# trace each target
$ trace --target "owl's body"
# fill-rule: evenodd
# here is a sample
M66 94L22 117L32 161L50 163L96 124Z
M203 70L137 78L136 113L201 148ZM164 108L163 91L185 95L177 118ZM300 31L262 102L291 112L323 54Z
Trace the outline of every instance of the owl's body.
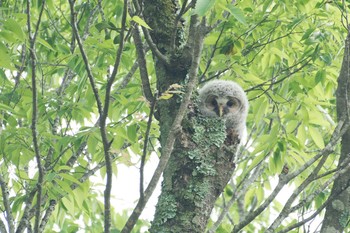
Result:
M217 117L224 118L226 122L226 128L228 132L233 132L238 135L238 137L241 141L246 130L246 116L247 118L249 104L245 93L241 87L236 83L232 81L215 80L209 82L202 87L199 91L199 97L200 101L199 105L199 109L204 116L211 117Z

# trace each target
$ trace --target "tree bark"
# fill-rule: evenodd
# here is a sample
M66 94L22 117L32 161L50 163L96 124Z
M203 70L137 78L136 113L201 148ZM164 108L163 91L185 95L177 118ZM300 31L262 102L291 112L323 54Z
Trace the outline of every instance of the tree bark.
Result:
M214 204L228 182L235 167L233 160L239 143L238 136L227 134L223 120L202 117L197 108L196 97L192 97L193 101L188 107L188 112L182 122L182 127L175 143L173 152L163 173L162 191L157 204L155 216L149 232L204 232ZM186 87L186 77L191 75L191 69L198 70L199 55L206 28L204 23L197 26L191 21L187 41L181 41L179 36L184 30L176 17L177 7L173 0L145 0L144 16L147 23L152 29L151 37L157 48L168 59L159 59L154 51L157 80L157 85L160 95L169 89L171 85L176 83ZM170 130L181 101L182 96L175 96L167 100L160 100L157 104L157 116L160 126L160 144L164 148Z
M223 190L230 178L234 170L235 166L233 161L238 141L236 138L233 144L229 144L232 140L227 140L225 126L221 120L204 118L196 114L196 109L193 105L193 110L188 113L187 117L183 122L182 132L177 141L173 152L163 176L162 191L157 204L155 217L150 232L204 232L213 207L216 200Z
M329 198L333 198L328 206L327 205L324 219L321 230L321 233L341 233L349 223L350 211L350 171L347 171L336 179L333 185L331 193ZM349 119L350 102L349 104L350 95L350 33L349 33L346 39L342 66L338 80L338 86L336 94L337 99L336 103L338 119ZM339 160L338 169L342 169L343 163L350 155L350 129L348 129L346 133L342 136L341 147L341 154Z

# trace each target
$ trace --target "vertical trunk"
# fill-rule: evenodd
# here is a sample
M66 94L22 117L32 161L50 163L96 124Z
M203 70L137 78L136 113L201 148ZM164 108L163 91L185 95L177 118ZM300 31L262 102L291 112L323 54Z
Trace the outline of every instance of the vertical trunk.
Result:
M193 103L189 106L187 114L182 123L182 130L175 143L174 148L163 175L162 191L159 198L154 219L150 232L194 232L204 232L212 209L216 200L229 180L235 167L233 160L238 144L238 139L234 137L228 138L223 120L203 118L198 113L195 97ZM154 55L157 78L157 86L160 94L168 89L171 84L176 83L184 85L186 76L188 75L190 66L192 62L194 45L202 42L196 40L198 34L198 28L191 28L186 45L177 38L184 38L178 35L183 32L182 24L176 23L177 7L173 0L145 0L144 16L147 23L152 28L151 36L159 51L168 58L169 63L165 64ZM157 104L157 117L159 121L161 134L160 143L164 146L182 97L174 97L167 100L160 100ZM179 49L185 47L187 49Z
M173 152L163 177L162 192L159 198L153 223L150 232L185 232L200 233L204 232L213 207L216 200L229 180L235 167L233 160L237 147L237 143L230 145L226 142L226 133L224 124L221 120L201 118L200 116L196 115L195 110L189 112L188 116L183 122L183 130L177 141Z
M350 190L349 186L350 178L350 170L337 178L334 182L330 197L332 199L329 205L327 206L323 223L321 233L342 233L349 222L350 210ZM350 71L349 73L350 65L350 34L348 34L345 44L345 47L343 61L338 81L337 98L337 108L338 120L345 117L349 120L349 114L350 105L349 101L350 97ZM350 154L350 129L342 136L341 147L341 153L338 166L342 166L344 161Z
M144 16L146 21L152 29L150 32L152 39L159 51L169 58L171 51L171 44L177 8L173 0L145 0ZM159 94L163 93L173 84L183 82L188 72L188 69L180 69L171 63L166 65L163 61L154 56L157 80L157 87ZM168 133L174 119L175 118L180 101L176 97L168 100L160 100L157 104L157 111L156 115L160 123L161 137L160 142L163 147L166 139L165 137ZM184 63L190 63L190 61L183 60ZM153 16L157 15L157 17Z

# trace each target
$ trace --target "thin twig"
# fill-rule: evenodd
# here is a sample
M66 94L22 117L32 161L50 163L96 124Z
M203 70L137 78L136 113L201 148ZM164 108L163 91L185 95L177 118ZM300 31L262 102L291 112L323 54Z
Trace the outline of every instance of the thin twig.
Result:
M149 117L145 134L144 140L143 153L141 158L140 169L140 199L142 203L144 200L144 168L147 152L149 137L152 124L152 121L155 108L157 99L157 96L155 96L151 103Z
M27 197L25 203L25 208L24 208L22 217L19 223L17 228L16 233L20 233L24 232L25 229L29 227L29 222L32 217L31 211L32 203L36 193L38 186L35 186L32 191L27 194Z
M321 157L330 154L341 137L346 131L349 127L348 123L345 124L343 120L340 119L336 128L335 129L329 142L325 147L325 148L295 171L291 173L287 174L281 174L279 178L280 178L278 184L268 198L254 211L246 216L244 220L237 224L231 232L236 233L240 231L244 227L257 217L262 211L266 209L269 204L273 201L279 192L289 181L293 179L309 167L316 161Z
M99 115L103 115L103 111L102 102L100 98L96 84L94 78L91 67L88 60L85 50L83 46L81 37L80 37L76 20L76 13L74 9L74 5L75 1L73 0L69 0L70 7L71 13L71 24L72 30L75 36L75 40L77 41L84 63L87 74L88 77L94 94L97 105L98 111L99 111Z
M218 218L218 219L213 225L207 232L212 233L216 232L216 230L220 225L224 218L229 212L230 209L236 200L237 201L244 194L249 187L263 172L265 167L264 168L264 163L260 162L256 167L253 173L249 177L248 174L245 176L237 187L242 186L239 190L238 187L232 196L232 197L226 205L222 210Z
M120 84L116 90L116 92L120 91L120 90L125 88L130 81L134 74L138 68L138 66L139 66L137 61L135 61L133 65L130 69L128 73L124 76Z
M184 0L182 4L182 6L179 13L176 17L174 21L173 30L170 41L171 41L171 46L170 46L172 54L173 53L175 53L176 49L176 41L178 30L178 24L182 16L185 12L187 3L188 0Z
M341 175L348 171L350 167L349 159L347 159L344 167L336 172L337 173L333 176L322 185L321 185L319 189L318 189L310 195L308 195L305 199L301 200L298 204L292 207L289 212L292 212L300 208L313 199L327 187L336 179ZM340 191L338 193L332 194L328 197L326 201L322 204L320 208L315 211L312 215L300 222L294 224L278 232L279 233L284 233L288 232L293 229L299 227L312 219L317 215L327 206L329 202L333 201L338 195L349 187L348 185L344 185Z
M291 206L294 201L299 195L314 179L314 178L318 173L326 161L329 155L330 154L325 154L321 159L314 170L311 173L294 191L290 196L287 201L280 213L279 215L270 226L267 230L267 232L274 232L274 231L281 223L292 211Z
M216 41L215 42L214 47L213 45L212 51L206 66L200 78L200 80L204 80L203 79L205 76L210 67L211 64L216 51L218 47L218 44L226 28L225 29L226 22L224 22L224 24L221 29Z
M104 193L104 202L105 207L104 214L104 224L105 222L104 231L106 233L110 232L111 219L111 215L110 210L111 206L110 201L112 185L112 173L113 175L112 166L112 162L110 154L110 142L107 136L106 122L108 115L109 108L110 103L111 89L117 75L121 59L124 46L124 33L126 29L127 6L128 2L127 0L124 0L124 5L122 19L122 23L121 21L122 27L120 33L120 40L112 73L107 82L103 112L100 116L100 126L102 141L104 149L104 153L106 164L106 185Z

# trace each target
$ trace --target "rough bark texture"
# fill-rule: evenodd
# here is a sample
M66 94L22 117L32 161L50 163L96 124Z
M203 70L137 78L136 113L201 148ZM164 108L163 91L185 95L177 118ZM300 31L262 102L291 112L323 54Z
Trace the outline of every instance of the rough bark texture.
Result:
M173 0L145 0L144 16L147 23L152 28L151 35L154 42L159 50L168 57L170 57L171 49L171 40L177 8ZM155 56L155 64L157 79L157 89L160 95L166 91L171 85L176 83L181 84L185 79L188 72L188 65L186 69L180 69L174 62L170 62L170 64L166 64ZM168 133L169 130L176 115L180 100L176 97L168 100L162 100L157 103L157 111L156 116L160 123L161 136L160 141L163 147L166 139L165 137ZM183 59L181 63L190 64L191 60ZM157 15L157 17L153 16Z
M216 200L223 190L230 178L235 167L233 161L237 145L236 143L231 144L232 141L239 142L234 136L228 140L226 136L225 124L220 120L207 118L203 118L197 114L194 107L189 112L186 119L183 122L183 130L177 141L172 155L163 176L162 191L157 204L156 213L150 232L204 232L213 207Z
M193 102L188 109L188 113L182 123L182 131L179 135L167 166L163 174L162 192L159 198L154 219L150 231L154 233L179 232L204 232L212 209L216 200L229 180L235 167L233 160L239 140L236 136L226 132L225 125L222 120L201 117L197 109L196 98L194 97ZM184 86L192 60L191 53L196 42L191 37L191 29L187 41L183 42L180 35L186 34L182 26L175 23L177 8L174 0L145 0L144 9L145 20L152 29L151 36L159 51L168 58L168 64L154 55L157 78L157 86L160 94L167 90L171 84L177 83ZM160 100L157 104L157 111L156 116L159 121L161 134L160 140L161 146L165 145L166 139L177 112L181 100L181 96L176 96L167 100Z
M342 233L349 222L350 210L350 171L348 171L335 180L330 197L333 199L327 207L321 231L321 233ZM342 66L338 80L337 99L337 109L338 119L345 117L349 119L349 114L350 105L349 107L350 91L350 34L348 34L345 44L345 48ZM350 129L342 136L341 149L341 154L338 166L342 166L344 161L350 154Z

